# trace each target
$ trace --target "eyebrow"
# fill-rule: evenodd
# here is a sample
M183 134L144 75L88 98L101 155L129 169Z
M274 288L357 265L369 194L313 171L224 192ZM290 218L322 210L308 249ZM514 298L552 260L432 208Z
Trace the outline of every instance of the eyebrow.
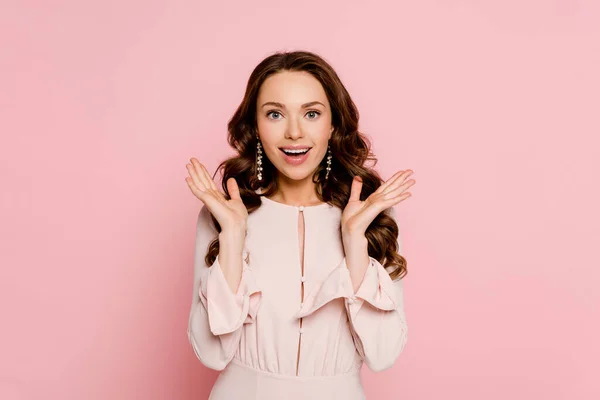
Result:
M278 107L285 109L286 108L284 104L277 102L265 102L260 108L270 105ZM319 104L324 107L326 106L322 103L318 101L313 101L304 104L300 107L305 108L306 108Z

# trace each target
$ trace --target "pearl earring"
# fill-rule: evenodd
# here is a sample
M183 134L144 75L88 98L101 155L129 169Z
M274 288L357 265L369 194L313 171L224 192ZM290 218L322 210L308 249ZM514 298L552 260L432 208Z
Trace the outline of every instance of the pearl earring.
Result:
M260 140L257 140L257 165L256 169L257 169L258 180L261 181L262 179L262 169L263 171L262 162L262 149ZM257 139L259 139L258 137L257 135Z

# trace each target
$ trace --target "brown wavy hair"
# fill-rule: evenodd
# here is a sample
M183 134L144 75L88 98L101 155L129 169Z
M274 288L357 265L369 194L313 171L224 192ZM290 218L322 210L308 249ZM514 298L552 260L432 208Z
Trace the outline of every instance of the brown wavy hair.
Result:
M256 160L257 136L256 105L260 87L269 76L284 71L301 71L308 72L320 82L330 103L334 130L330 142L330 148L333 156L329 178L325 181L326 165L323 161L315 172L313 178L320 200L343 210L349 199L352 180L356 174L362 178L363 184L360 199L364 200L384 182L373 168L378 161L371 151L371 142L358 131L359 113L347 90L334 70L322 57L308 51L275 52L259 63L250 75L243 100L228 123L228 143L239 154L220 163L212 179L218 172L222 172L222 185L226 199L230 198L226 183L230 177L234 177L239 187L241 197L249 213L260 207L261 203L260 195L269 197L278 191L275 168L263 152L262 163L262 181L257 180ZM399 232L395 218L382 211L367 228L368 253L387 268L392 279L402 279L407 273L406 260L398 251L397 239ZM212 265L219 252L219 241L218 236L210 243L205 259L207 265ZM211 215L212 220L219 233L221 229L216 219ZM259 187L263 189L260 194L255 192ZM388 267L395 267L390 272Z

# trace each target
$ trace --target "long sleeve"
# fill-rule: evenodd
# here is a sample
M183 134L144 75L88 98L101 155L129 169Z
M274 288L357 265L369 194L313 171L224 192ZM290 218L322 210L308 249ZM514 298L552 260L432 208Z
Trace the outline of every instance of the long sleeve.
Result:
M308 316L327 303L337 298L343 298L351 327L351 331L357 351L371 370L377 372L387 369L393 366L406 344L408 331L404 309L403 286L402 280L392 281L388 273L381 263L372 257L369 257L369 265L358 289L355 294L345 257L340 263L328 276L318 288L308 295L300 311L297 315L298 318ZM395 210L391 207L388 214L396 221ZM398 235L398 253L402 253L400 235Z
M257 285L252 271L249 267L246 259L247 251L243 255L243 269L241 281L235 295L231 290L224 276L217 256L213 264L209 268L205 263L205 257L209 244L219 234L212 222L210 213L204 205L198 215L195 246L193 295L187 332L189 341L193 348L198 359L209 368L216 370L223 370L234 356L239 344L244 323L254 323L261 300L262 293Z

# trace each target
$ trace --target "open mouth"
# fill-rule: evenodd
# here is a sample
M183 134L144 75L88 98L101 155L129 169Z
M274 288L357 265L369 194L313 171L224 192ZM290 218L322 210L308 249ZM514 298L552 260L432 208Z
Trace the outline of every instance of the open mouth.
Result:
M286 163L290 165L297 166L302 164L308 159L311 147L305 147L303 148L298 148L294 149L290 148L280 148L283 154L283 159Z
M292 157L296 157L300 158L301 157L309 152L311 148L307 148L299 150L284 149L280 148L281 151L288 156Z

